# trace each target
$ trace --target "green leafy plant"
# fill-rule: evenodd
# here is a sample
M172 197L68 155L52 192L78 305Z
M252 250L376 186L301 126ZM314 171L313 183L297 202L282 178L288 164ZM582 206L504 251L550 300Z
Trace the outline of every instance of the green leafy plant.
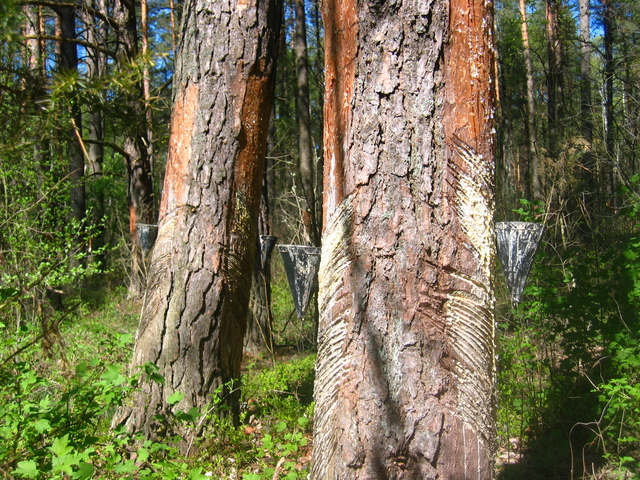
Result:
M258 457L263 465L257 471L244 473L243 480L259 480L275 478L281 478L292 480L306 478L305 469L300 467L296 461L296 456L303 447L307 446L308 442L305 431L310 422L308 417L299 417L293 426L284 421L279 421L272 426L271 431L262 437L261 446L258 450Z
M528 222L533 222L540 221L540 219L544 214L544 207L543 203L539 200L531 201L524 199L519 199L519 203L521 204L521 207L512 211L520 216L521 221Z

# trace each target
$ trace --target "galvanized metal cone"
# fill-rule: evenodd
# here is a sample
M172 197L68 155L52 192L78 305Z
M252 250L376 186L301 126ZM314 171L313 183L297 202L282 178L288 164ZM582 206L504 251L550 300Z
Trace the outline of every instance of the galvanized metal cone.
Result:
M507 285L511 293L511 298L514 303L519 303L525 286L536 251L544 230L544 225L536 223L524 222L497 222L496 227L497 247L498 255L501 261Z
M266 265L269 261L272 252L278 239L277 237L269 235L259 235L260 243L260 258L261 268L264 272Z
M145 224L141 223L137 223L136 226L140 245L145 256L149 254L155 242L157 235L158 228L157 225Z
M308 307L314 285L320 262L320 255L321 249L317 247L294 245L280 245L278 248L281 254L295 305L298 317L302 318Z

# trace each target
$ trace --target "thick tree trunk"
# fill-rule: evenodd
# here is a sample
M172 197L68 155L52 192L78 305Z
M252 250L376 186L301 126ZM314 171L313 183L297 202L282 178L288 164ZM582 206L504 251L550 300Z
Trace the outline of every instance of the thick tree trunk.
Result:
M489 479L493 477L494 425L494 303L490 269L493 259L493 154L492 22L491 3L482 1L379 2L357 3L353 0L326 0L323 5L326 39L325 157L325 225L320 273L320 324L315 396L316 406L311 479Z
M145 298L132 364L133 370L150 362L158 367L165 383L145 382L130 407L119 412L114 421L151 436L166 433L171 425L158 420L157 415L204 406L212 402L216 391L220 386L225 401L237 410L238 393L231 383L239 378L257 230L257 221L271 102L280 11L278 1L193 0L185 4L181 48L178 56L168 158L160 214L158 237L152 255ZM186 394L177 405L167 405L167 397L175 392Z

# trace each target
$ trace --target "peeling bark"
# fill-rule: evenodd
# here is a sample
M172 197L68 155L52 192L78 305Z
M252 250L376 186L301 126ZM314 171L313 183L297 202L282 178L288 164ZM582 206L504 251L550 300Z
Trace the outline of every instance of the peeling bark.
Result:
M494 423L494 368L493 293L489 269L493 260L493 160L492 15L490 2L475 0L463 3L435 0L417 3L399 0L393 2L325 2L324 13L326 40L325 183L323 249L319 278L320 330L316 373L314 443L311 479L488 479L493 477Z
M120 411L114 421L151 436L165 434L170 426L153 417L158 414L204 406L212 402L214 393L220 387L225 401L237 411L238 391L229 383L239 379L243 339L246 327L247 307L255 249L256 229L275 67L275 50L280 17L279 2L193 0L185 5L181 47L178 57L170 141L157 240L152 255L147 289L132 364L133 369L152 361L166 379L164 384L146 382L130 406ZM167 405L166 398L177 390L186 395L176 406Z

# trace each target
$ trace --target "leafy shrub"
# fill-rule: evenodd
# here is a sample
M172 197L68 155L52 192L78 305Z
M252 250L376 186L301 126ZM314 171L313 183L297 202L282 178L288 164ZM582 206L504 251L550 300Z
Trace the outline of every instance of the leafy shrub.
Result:
M312 411L315 355L309 355L284 363L280 363L271 368L267 368L256 374L249 373L246 377L243 393L249 414L259 412L263 415L268 414L276 414L285 420L295 420L301 416L307 415Z

